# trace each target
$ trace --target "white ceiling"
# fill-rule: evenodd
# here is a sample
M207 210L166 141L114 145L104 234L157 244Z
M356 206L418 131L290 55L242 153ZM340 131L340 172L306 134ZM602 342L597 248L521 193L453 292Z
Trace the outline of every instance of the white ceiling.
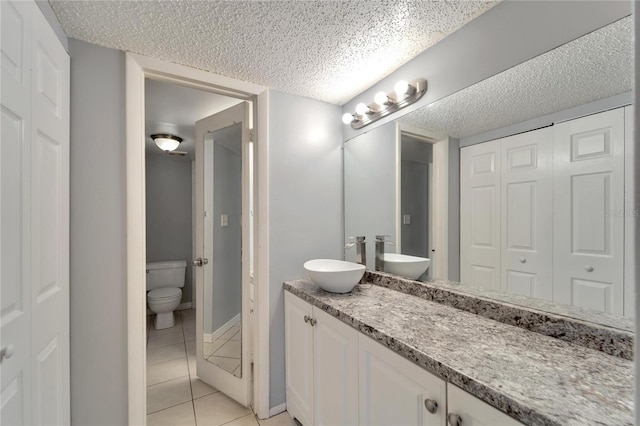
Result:
M627 17L478 83L402 117L401 122L442 134L458 138L474 135L619 94L631 91L633 86L634 55L633 50L633 17Z
M49 0L64 30L69 37L108 47L141 54L205 70L268 87L277 90L341 105L396 69L435 43L494 6L499 1L431 0L248 1L244 0L232 1L99 1Z
M145 134L146 138L145 145L147 155L164 155L164 153L156 147L149 135L159 133L168 133L184 138L178 149L187 152L192 159L195 152L194 136L195 132L195 122L237 104L241 102L240 100L208 92L170 83L152 80L146 80L145 89L145 115L146 123Z

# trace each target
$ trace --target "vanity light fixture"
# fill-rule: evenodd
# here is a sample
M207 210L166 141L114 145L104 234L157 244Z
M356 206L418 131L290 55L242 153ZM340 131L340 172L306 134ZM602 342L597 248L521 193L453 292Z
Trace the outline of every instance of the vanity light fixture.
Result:
M357 104L355 110L355 114L346 113L341 117L344 124L349 125L354 129L359 129L383 117L401 109L415 102L423 96L427 90L427 81L424 79L417 79L410 82L402 80L397 83L391 93L379 92L375 95L373 103L369 105L362 103Z
M169 134L155 134L150 136L161 150L168 152L173 151L178 148L179 144L184 140L177 136Z

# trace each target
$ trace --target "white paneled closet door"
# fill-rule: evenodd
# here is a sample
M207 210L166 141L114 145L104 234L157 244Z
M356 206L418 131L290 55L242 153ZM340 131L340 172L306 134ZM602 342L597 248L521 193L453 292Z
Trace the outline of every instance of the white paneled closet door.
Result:
M624 110L621 108L558 124L554 129L554 301L616 314L623 315L624 295L623 268L624 250Z
M549 300L553 300L552 269L553 189L552 185L553 173L553 129L549 127L500 139L501 151L501 248L501 290L513 294L519 294Z
M460 230L461 240L460 253L461 275L460 279L462 283L496 290L500 288L500 259L501 255L500 238L500 150L499 141L492 141L461 149L460 177L461 181L460 196Z
M34 2L1 1L2 37L2 94L1 197L1 316L1 424L70 424L69 309L69 57L37 6Z

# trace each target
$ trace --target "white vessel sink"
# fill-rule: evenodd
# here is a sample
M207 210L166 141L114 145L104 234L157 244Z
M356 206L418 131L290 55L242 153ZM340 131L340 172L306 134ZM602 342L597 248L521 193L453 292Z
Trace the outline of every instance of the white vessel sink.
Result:
M326 291L337 293L345 293L350 292L361 279L365 271L365 266L351 262L329 259L314 259L304 263L304 268L309 272L309 278L321 288Z
M416 279L422 275L427 270L430 265L431 261L429 258L425 258L395 253L384 253L384 272L390 273L412 279Z

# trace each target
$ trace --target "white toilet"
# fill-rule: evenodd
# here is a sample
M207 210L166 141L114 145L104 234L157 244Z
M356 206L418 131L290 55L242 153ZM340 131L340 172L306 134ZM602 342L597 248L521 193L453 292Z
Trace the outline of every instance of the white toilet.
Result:
M175 322L174 317L174 311L180 303L185 280L186 261L182 260L175 261L149 262L146 266L146 279L147 301L149 309L153 312L157 314L154 323L155 329L163 329L173 327Z

